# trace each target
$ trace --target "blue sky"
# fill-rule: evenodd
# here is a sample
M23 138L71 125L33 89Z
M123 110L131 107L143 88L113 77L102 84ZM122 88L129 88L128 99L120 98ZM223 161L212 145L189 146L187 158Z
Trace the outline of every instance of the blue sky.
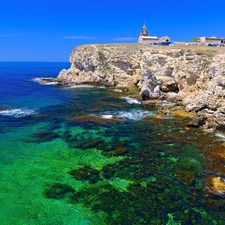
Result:
M168 0L155 1L147 0L138 1L130 0L92 0L54 0L10 0L2 1L0 8L0 61L69 61L69 55L76 46L84 44L95 43L137 43L138 37L145 20L150 35L159 36L169 35L173 41L182 41L191 40L196 37L201 36L210 36L225 37L225 0L203 1L192 0L188 1Z

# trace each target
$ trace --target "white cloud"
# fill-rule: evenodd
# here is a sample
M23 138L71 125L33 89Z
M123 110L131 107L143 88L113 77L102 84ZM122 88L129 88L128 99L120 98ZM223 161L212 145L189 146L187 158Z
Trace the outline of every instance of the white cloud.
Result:
M65 36L62 38L73 39L81 39L85 40L92 39L96 39L94 37L84 36Z
M134 37L121 37L119 38L113 38L114 41L133 41L138 39Z

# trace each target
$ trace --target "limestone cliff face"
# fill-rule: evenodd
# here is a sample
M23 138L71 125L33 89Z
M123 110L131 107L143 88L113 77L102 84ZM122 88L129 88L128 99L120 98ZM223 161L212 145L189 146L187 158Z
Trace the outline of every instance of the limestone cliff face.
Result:
M115 46L111 45L107 46L97 45L91 45L87 46L82 46L74 49L70 57L71 67L68 71L64 70L59 73L58 80L60 81L79 84L86 83L91 83L108 86L127 86L134 85L137 81L141 74L141 53L139 48L137 47L127 45Z
M96 84L108 86L130 86L135 85L140 88L140 93L144 99L163 98L184 106L187 111L195 111L207 117L212 123L225 124L225 103L224 99L225 95L225 52L217 52L210 48L203 49L198 48L188 49L184 49L172 47L154 47L132 44L130 45L91 45L81 46L73 50L70 57L71 65L70 69L61 71L57 78L58 82L64 84L68 83L79 84L89 83L90 84Z

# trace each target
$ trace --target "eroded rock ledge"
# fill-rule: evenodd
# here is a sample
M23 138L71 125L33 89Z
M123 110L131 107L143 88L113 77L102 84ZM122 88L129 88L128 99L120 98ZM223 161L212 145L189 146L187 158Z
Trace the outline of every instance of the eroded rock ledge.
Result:
M216 52L213 48L208 47L203 49L199 48L191 49L188 48L184 49L176 47L155 47L133 44L119 45L87 45L78 47L74 49L70 57L71 67L67 70L62 70L57 78L58 84L88 84L103 85L108 87L119 86L123 87L134 86L138 86L143 100L161 98L184 106L186 111L191 111L207 118L208 127L215 127L219 124L225 124L225 103L224 99L225 93L225 51Z

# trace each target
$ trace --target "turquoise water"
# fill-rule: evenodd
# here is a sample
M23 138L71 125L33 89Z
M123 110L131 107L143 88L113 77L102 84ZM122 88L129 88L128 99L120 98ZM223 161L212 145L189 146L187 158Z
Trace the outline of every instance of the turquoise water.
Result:
M59 225L63 224L67 225L136 224L225 224L224 198L217 196L210 196L204 190L203 179L209 175L217 173L212 170L207 170L208 161L207 153L214 143L221 142L198 129L190 129L185 126L190 118L180 118L170 117L166 119L156 119L155 115L157 111L157 107L148 107L130 97L126 98L130 93L123 93L110 89L91 87L64 87L53 85L41 85L36 78L45 77L56 77L60 70L69 67L69 63L0 63L0 153L0 175L1 179L0 192L0 220L2 225L28 225L39 224Z

